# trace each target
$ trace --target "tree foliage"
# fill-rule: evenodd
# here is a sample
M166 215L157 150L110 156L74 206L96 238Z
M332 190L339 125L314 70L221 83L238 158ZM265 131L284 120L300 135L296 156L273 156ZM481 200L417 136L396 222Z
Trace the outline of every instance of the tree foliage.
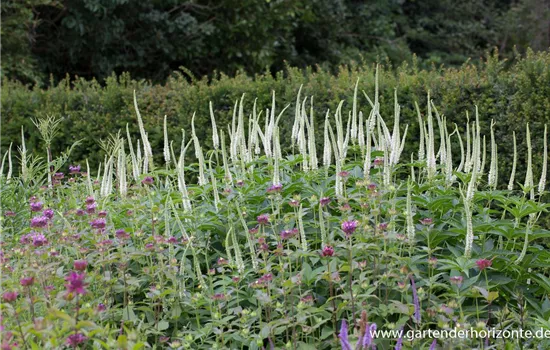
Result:
M4 76L25 82L44 81L51 73L57 82L67 75L102 79L113 73L130 72L133 77L164 81L169 74L183 65L196 77L218 71L233 75L239 69L253 75L268 70L275 73L287 65L302 67L318 64L334 71L343 63L380 60L396 63L411 59L415 53L424 64L458 65L470 58L480 58L485 50L497 46L503 56L510 56L516 44L521 52L530 45L537 50L546 50L550 44L549 5L545 0L496 0L434 1L393 0L385 1L326 0L209 0L184 1L180 0L150 1L106 0L7 0L2 7L3 60L2 65Z

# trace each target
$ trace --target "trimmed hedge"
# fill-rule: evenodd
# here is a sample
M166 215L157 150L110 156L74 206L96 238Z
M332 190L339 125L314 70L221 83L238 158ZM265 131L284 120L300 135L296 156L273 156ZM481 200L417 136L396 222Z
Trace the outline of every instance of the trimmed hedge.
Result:
M287 104L291 105L285 116L281 139L290 138L290 129L294 116L294 105L299 87L303 84L302 97L313 95L317 121L317 131L321 133L326 109L334 111L340 99L345 99L344 112L350 111L355 82L360 78L360 88L373 96L375 66L342 67L336 76L322 69L302 71L291 67L273 77L268 73L251 77L241 74L231 77L219 75L211 81L194 79L183 72L175 72L164 85L154 85L146 81L133 81L128 74L108 77L102 86L97 80L67 79L47 90L26 86L16 82L4 81L2 88L2 152L6 151L10 143L20 145L20 129L24 127L28 149L43 148L31 119L48 115L63 116L62 131L52 146L54 154L61 152L77 139L83 139L83 143L72 155L72 163L82 163L87 157L93 169L103 159L98 141L119 130L124 131L127 122L134 137L139 135L133 104L133 90L137 92L139 106L155 154L162 155L162 126L164 114L168 116L170 140L181 140L181 127L189 133L192 113L196 112L196 128L200 138L208 144L211 140L208 102L212 100L219 127L225 127L230 122L235 101L245 94L245 113L250 113L256 97L259 112L271 106L271 93L275 90L278 112ZM495 131L499 149L500 181L507 183L512 160L512 131L516 131L519 152L517 180L523 182L526 165L525 123L530 122L534 146L533 159L535 178L539 177L542 160L542 141L544 124L550 122L550 52L530 53L511 64L489 55L481 65L466 64L459 68L445 68L421 70L414 66L404 65L395 69L380 67L381 112L391 126L393 118L393 92L397 90L402 122L410 124L408 138L418 138L418 126L413 102L417 101L424 112L428 89L440 113L446 116L449 123L456 123L463 132L467 111L472 119L477 104L484 133L488 136L491 118L497 122ZM359 108L367 115L371 108L364 96L359 93ZM417 150L414 142L407 142L410 148L402 155L406 157Z

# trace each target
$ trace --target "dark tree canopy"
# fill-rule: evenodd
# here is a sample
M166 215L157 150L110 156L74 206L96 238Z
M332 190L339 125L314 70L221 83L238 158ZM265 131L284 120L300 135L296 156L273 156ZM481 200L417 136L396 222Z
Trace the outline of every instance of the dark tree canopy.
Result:
M369 1L347 0L161 0L140 1L118 0L7 0L2 5L2 70L4 76L26 82L46 83L50 74L58 81L67 75L102 79L113 73L130 72L133 77L162 81L173 71L183 66L196 76L210 74L215 71L233 74L239 69L254 74L267 70L278 71L286 64L299 67L319 64L331 69L348 62L382 60L397 63L410 59L415 53L424 64L459 65L470 57L476 59L487 49L498 47L502 55L508 55L516 45L521 52L529 46L536 50L546 50L550 44L550 6L546 0L468 0L462 1L408 0Z

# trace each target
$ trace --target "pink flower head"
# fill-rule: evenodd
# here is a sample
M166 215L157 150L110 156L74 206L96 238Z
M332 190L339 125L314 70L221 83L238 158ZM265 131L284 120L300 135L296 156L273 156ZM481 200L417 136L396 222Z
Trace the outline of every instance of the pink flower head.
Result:
M142 184L147 185L152 185L154 182L154 178L149 176L146 177L142 180Z
M22 278L20 281L21 286L27 287L25 286L31 286L34 282L34 277L25 277L27 278Z
M295 199L293 199L289 201L289 205L292 207L299 207L300 203L300 201Z
M101 229L105 228L106 224L106 220L103 218L97 218L99 219L95 219L90 222L91 227L95 229Z
M273 278L273 275L270 273L266 273L268 274L265 274L261 277L260 277L259 281L266 283L271 282Z
M491 266L492 264L492 260L484 259L480 259L476 261L476 264L479 270L482 271Z
M250 228L249 230L249 234L251 235L253 235L259 232L257 231L259 230L257 226L253 228Z
M38 212L42 210L43 206L44 205L40 202L31 202L30 205L31 211L36 212Z
M80 333L72 333L67 339L66 344L71 347L76 348L87 340L87 337Z
M18 295L18 292L16 291L9 291L11 292L6 292L2 295L2 299L6 302L12 302L16 300Z
M89 196L85 199L85 203L89 205L90 204L91 204L95 203L95 199L91 196Z
M87 285L84 281L85 277L85 273L84 272L80 273L72 272L64 279L69 283L65 284L68 293L73 293L80 294L82 295L86 293L85 286Z
M16 215L17 214L13 211L9 210L7 211L5 211L4 214L6 217L15 217Z
M347 171L342 171L338 173L338 176L341 177L345 178L349 176L350 173Z
M269 215L267 214L262 214L258 216L257 219L258 224L263 225L265 225L269 223Z
M75 260L74 263L74 269L78 271L84 271L86 268L88 264L86 260Z
M328 246L323 247L322 251L321 256L326 257L332 257L334 254L334 248L332 246L326 245Z
M354 233L357 228L359 222L356 220L351 220L347 221L343 221L341 227L343 231L344 231L347 236L349 236L353 233Z
M382 158L375 158L374 162L373 162L375 166L379 166L383 165L384 161L384 159Z

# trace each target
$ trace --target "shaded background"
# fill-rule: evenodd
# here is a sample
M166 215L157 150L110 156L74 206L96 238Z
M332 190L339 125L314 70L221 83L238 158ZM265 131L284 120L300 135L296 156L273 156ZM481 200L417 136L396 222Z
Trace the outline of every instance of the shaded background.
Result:
M216 71L232 75L240 69L249 74L279 71L287 65L304 68L309 65L319 65L334 72L340 64L377 61L398 64L410 60L417 54L421 66L440 65L460 65L468 59L478 60L487 49L498 48L501 57L513 57L514 49L522 53L529 47L536 51L549 49L550 43L550 2L546 0L399 0L377 1L335 0L204 0L191 1L171 0L134 1L126 0L9 0L2 2L2 77L47 86L67 76L102 79L113 73L129 72L133 78L146 78L159 83L164 82L171 72L183 66L196 76L211 75Z

